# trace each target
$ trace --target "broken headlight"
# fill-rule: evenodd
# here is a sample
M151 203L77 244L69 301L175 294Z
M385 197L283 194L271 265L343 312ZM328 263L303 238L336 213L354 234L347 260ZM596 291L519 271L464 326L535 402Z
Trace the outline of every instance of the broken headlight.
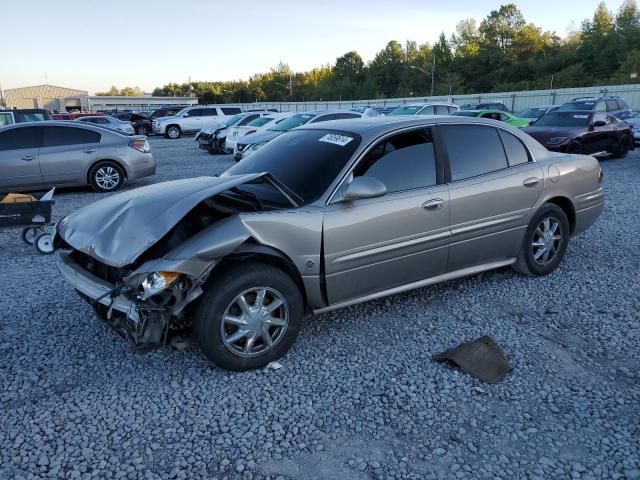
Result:
M146 300L155 295L159 294L173 284L181 275L181 274L173 272L153 272L147 276L140 286L141 290L142 290L138 296L142 300Z

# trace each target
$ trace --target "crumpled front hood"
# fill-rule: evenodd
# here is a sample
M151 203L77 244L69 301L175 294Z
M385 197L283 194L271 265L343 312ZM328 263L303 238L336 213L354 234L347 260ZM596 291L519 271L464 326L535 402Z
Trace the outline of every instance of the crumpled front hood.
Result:
M252 174L217 177L202 177L165 182L135 189L105 198L80 209L61 220L57 226L57 234L71 246L110 266L121 267L130 264L166 234L186 215L202 201L224 191L244 183L250 182L266 174L253 172Z
M576 138L582 135L586 129L586 127L572 127L550 126L536 126L524 127L522 130L543 144L550 138L557 137L561 137Z

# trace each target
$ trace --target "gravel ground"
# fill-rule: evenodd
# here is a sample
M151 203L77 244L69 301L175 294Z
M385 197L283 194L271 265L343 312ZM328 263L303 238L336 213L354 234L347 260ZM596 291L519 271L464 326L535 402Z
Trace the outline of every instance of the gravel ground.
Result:
M146 354L130 352L125 342L94 317L90 309L57 274L53 257L41 257L20 241L18 231L0 231L0 332L0 478L70 478L405 479L489 478L494 479L640 479L640 302L637 290L640 263L639 202L640 151L625 159L602 162L608 199L605 212L593 228L571 241L566 259L557 272L545 278L527 278L505 269L443 284L306 319L298 341L277 369L234 374L213 368L194 346L184 351L162 349ZM515 370L499 385L486 385L444 365L431 362L429 355L485 334L492 335L505 351ZM232 164L228 157L214 157L197 150L192 138L176 140L151 139L159 174L136 185L220 172ZM56 218L101 197L85 189L57 194Z

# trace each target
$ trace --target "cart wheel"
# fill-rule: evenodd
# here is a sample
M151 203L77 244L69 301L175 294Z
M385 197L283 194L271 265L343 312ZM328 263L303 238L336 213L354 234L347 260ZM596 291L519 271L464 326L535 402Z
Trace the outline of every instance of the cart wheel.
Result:
M39 254L44 255L52 254L54 250L52 240L52 235L47 232L42 232L35 238L34 245L36 249Z
M34 242L37 236L41 234L45 230L41 227L27 227L22 230L21 236L24 242L30 245L34 245Z

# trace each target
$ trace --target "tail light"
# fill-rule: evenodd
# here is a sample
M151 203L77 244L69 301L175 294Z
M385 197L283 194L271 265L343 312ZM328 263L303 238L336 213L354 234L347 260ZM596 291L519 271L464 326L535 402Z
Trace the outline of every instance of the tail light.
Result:
M604 174L602 168L600 168L598 178L599 184L602 184L604 176Z
M130 147L143 153L149 153L150 151L150 146L147 140L141 139L136 139L129 142Z
M257 130L253 129L255 130L250 130L244 134L246 135L244 136L252 134L257 132Z

